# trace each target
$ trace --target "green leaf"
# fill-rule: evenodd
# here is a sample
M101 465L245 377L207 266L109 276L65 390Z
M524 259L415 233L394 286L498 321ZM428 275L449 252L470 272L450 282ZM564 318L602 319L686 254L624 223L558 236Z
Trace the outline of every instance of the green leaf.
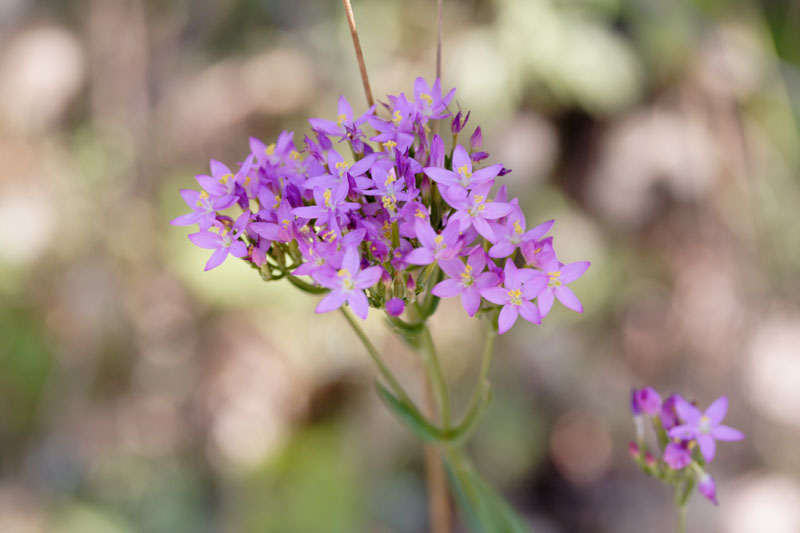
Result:
M389 410L414 434L425 441L443 445L455 446L464 441L474 428L491 400L491 388L486 384L478 404L466 414L461 423L457 426L448 430L444 430L430 423L419 411L414 405L395 396L381 383L376 381L377 393Z
M448 477L461 513L470 530L475 533L530 533L530 529L523 519L491 484L480 476L468 460L462 450L452 449L446 455L445 463L448 473Z

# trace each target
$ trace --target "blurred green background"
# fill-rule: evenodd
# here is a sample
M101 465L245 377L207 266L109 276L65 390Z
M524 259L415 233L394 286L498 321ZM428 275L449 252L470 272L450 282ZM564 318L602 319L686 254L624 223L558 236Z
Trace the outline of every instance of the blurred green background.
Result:
M246 156L250 134L271 140L282 128L307 133L307 116L333 117L339 93L363 109L363 96L341 2L315 0L1 0L0 5L0 530L5 533L250 532L423 532L427 518L420 448L374 397L370 361L338 315L313 315L316 300L282 284L264 284L247 266L233 261L203 274L206 251L195 248L169 220L185 211L177 189L192 186L212 156L232 165ZM556 217L555 240L563 261L590 260L594 265L574 287L587 311L580 316L558 306L541 328L522 323L500 339L494 368L495 398L471 445L478 467L507 494L539 533L672 531L670 490L640 474L627 457L626 444L634 432L628 412L628 388L648 384L706 404L723 393L730 397L729 422L749 434L745 443L722 445L711 472L718 479L720 508L697 499L690 512L690 530L711 533L795 533L800 530L800 339L800 142L800 3L794 1L644 0L445 0L443 80L483 132L492 160L514 169L507 179L532 224ZM353 5L375 94L409 91L416 76L433 77L436 0L358 1ZM478 369L480 331L454 301L442 304L433 327L458 404L465 403ZM372 313L366 327L404 381L412 385L420 378L416 361Z

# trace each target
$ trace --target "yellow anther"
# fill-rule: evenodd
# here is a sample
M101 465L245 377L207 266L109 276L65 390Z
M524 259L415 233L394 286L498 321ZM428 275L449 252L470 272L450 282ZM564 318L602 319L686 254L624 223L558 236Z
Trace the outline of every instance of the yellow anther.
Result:
M282 222L283 227L288 229L289 225L290 225L290 221L287 219L283 219Z
M534 250L534 254L538 254L542 252L542 248L537 248Z
M438 245L442 243L444 239L442 235L436 235L434 239L434 242Z
M349 271L347 269L343 268L337 272L337 276L340 277L350 277L351 275Z
M275 209L279 208L282 199L281 196L278 194L277 193L274 197L275 200L275 204L273 204L273 208Z
M336 168L340 175L348 168L349 164L345 161L340 161L335 164L335 168Z
M417 218L424 219L426 218L426 214L421 209L417 208L415 215Z
M323 240L331 241L335 238L336 234L333 230L328 231L322 235Z
M352 290L356 287L351 277L351 273L347 269L343 268L337 272L337 276L342 279L342 287L346 290Z
M231 173L223 175L220 179L220 183L225 184L227 184L230 179L234 177L233 176Z
M514 232L518 234L522 234L523 232L523 230L518 220L516 221L515 221L513 226L514 230Z
M484 196L480 195L474 195L473 198L474 198L474 202L477 204L483 203L485 199Z
M275 143L272 143L265 148L265 153L269 156L273 155L275 150Z
M558 287L562 286L562 281L559 279L562 272L558 271L552 271L547 273L549 277L548 287Z
M477 210L480 211L481 211L485 210L486 206L485 204L481 204L477 206Z
M294 160L298 160L301 158L301 154L297 151L296 150L292 150L289 155L290 159Z
M509 295L510 301L513 305L520 306L522 303L521 290L517 289L518 290L509 290L507 294Z
M462 279L462 284L465 286L471 286L473 283L473 279L471 273L473 269L468 263L465 267L465 271L460 274L460 276Z
M249 186L251 184L252 180L253 179L249 176L248 175L245 179L244 184L245 187Z
M432 105L433 101L432 97L428 94L426 93L422 93L420 96L420 98L426 102L429 106Z
M384 208L388 210L393 212L395 209L395 201L396 201L394 197L386 197L386 196L382 198L382 204Z
M387 186L397 181L397 179L393 168L390 173L388 175L386 180L385 181L385 185Z
M383 145L387 151L391 150L398 145L397 144L394 140L390 140L383 143Z
M347 120L347 116L344 114L340 114L337 118L337 125L340 127L342 127L343 123Z
M205 200L209 198L209 193L204 190L200 192L199 197L201 200Z
M458 173L461 174L465 181L469 181L472 175L472 172L470 172L467 164L460 166L457 170Z
M403 117L400 111L399 110L395 110L393 114L393 116L392 120L395 124L399 124L403 119Z
M326 208L330 208L331 206L330 202L332 194L330 189L326 189L323 194L324 202L324 204Z

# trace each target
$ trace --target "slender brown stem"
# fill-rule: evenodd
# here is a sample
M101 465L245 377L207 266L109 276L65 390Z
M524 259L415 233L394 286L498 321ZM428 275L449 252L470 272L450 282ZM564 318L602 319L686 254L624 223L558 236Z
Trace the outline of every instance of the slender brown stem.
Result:
M343 0L343 3L350 30L362 80L364 90L368 105L372 106L374 102L367 73L366 67L356 27L352 6L350 0Z
M436 445L428 444L423 448L426 477L430 529L431 533L451 533L451 522L450 505L442 455L440 450ZM424 394L423 407L426 417L430 420L435 420L437 416L437 410L433 390L426 373L423 369L422 376L424 387Z

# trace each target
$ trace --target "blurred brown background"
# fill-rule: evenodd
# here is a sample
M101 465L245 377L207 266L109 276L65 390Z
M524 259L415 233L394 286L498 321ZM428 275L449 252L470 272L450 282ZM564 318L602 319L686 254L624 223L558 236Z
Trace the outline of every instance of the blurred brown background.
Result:
M280 283L266 285L241 262L203 273L207 252L195 248L169 220L185 211L177 189L195 186L192 175L205 172L211 156L232 164L246 156L250 134L270 140L283 128L305 134L307 116L333 117L339 93L363 109L363 97L340 1L310 0L0 0L0 531L12 533L243 532L421 532L427 528L419 446L379 403L371 387L373 368L338 315L313 315L316 300ZM581 316L558 306L541 328L522 323L500 339L494 372L495 399L471 446L480 470L501 487L539 533L672 531L671 492L638 472L625 452L634 431L627 411L629 387L648 384L707 403L723 393L731 398L728 422L749 434L745 443L721 445L711 472L719 480L719 509L698 498L690 511L690 531L710 533L797 533L800 529L800 186L800 70L800 5L797 1L651 0L445 0L443 85L458 87L457 100L482 127L491 159L514 169L507 179L533 224L555 217L556 244L564 261L590 259L594 265L574 287L587 309ZM435 0L360 1L354 6L375 95L410 90L415 76L433 77ZM444 302L434 329L460 406L465 401L477 373L479 331L454 302ZM376 312L367 329L409 384L419 377L412 356L386 333Z

